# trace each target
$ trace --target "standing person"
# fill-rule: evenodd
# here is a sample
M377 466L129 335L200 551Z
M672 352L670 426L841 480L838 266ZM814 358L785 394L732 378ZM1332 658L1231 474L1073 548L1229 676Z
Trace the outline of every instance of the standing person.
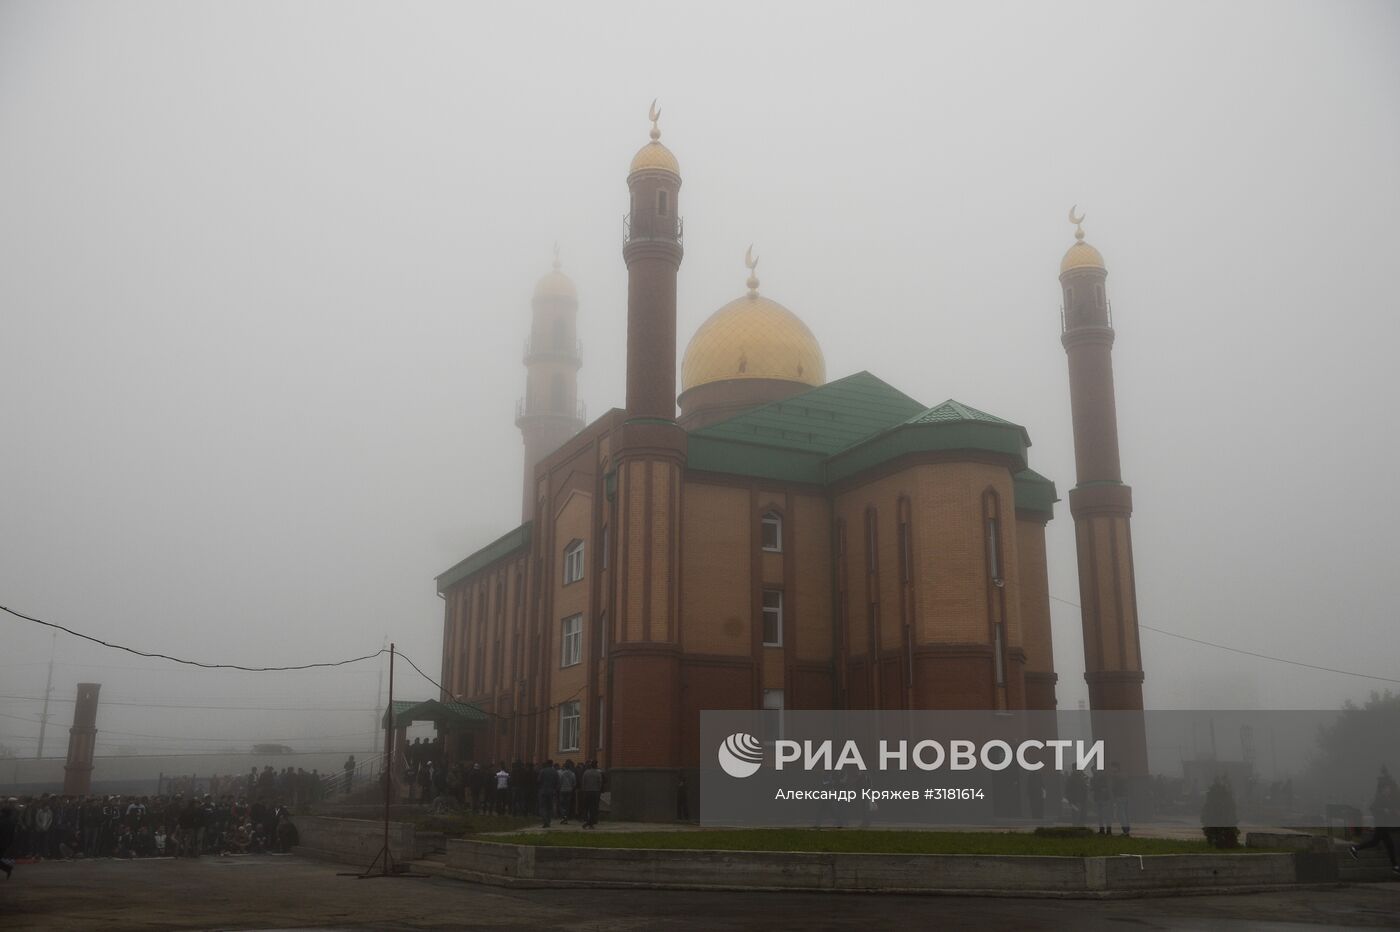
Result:
M343 766L344 777L343 778L343 788L346 795L350 794L352 790L355 771L356 767L354 756L352 753L348 757Z
M1349 853L1353 859L1360 860L1359 852L1382 844L1388 855L1393 872L1400 874L1400 857L1397 853L1396 833L1400 830L1400 793L1393 782L1382 782L1379 787L1372 808L1375 823L1371 838L1362 844L1350 846Z
M552 760L546 760L538 771L537 780L538 811L542 819L542 828L549 828L551 824L551 817L555 802L555 797L559 787L559 777Z
M598 816L599 801L602 789L603 779L602 771L598 767L597 761L589 761L586 766L580 779L582 817L584 821L583 828L588 829L595 828Z
M1090 794L1094 802L1099 826L1098 835L1111 835L1112 801L1112 793L1110 785L1109 775L1103 770L1096 770L1090 781Z
M689 821L690 815L688 800L688 787L684 774L678 775L676 806L676 819L679 821Z
M33 851L39 857L47 859L52 857L51 850L51 834L54 818L48 795L44 793L34 814L33 828L34 834Z
M1083 772L1076 769L1071 769L1066 778L1065 796L1072 812L1073 824L1081 827L1085 821L1085 811L1088 799L1088 790Z
M510 794L510 773L506 768L506 763L502 761L494 777L495 795L495 810L498 815L505 814L508 798Z
M571 816L575 790L577 783L577 778L572 760L567 760L558 774L559 781L559 802L560 824L567 824Z
M1115 761L1110 764L1110 786L1114 815L1120 825L1122 836L1130 836L1130 823L1128 787L1128 781L1123 777L1119 763Z
M9 797L6 801L0 804L0 867L8 880L13 872L15 862L10 850L14 844L17 830L18 816L17 808L18 800L14 797Z
M466 784L470 799L471 812L479 815L482 811L482 800L485 787L485 776L479 762L473 762L471 770L467 773Z

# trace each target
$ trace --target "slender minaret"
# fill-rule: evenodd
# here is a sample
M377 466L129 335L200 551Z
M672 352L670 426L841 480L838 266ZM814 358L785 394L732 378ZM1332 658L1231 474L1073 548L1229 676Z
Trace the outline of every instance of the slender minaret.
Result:
M584 422L584 409L577 399L577 375L581 365L581 345L577 336L577 296L574 284L561 270L558 247L556 243L552 271L538 281L532 300L532 327L524 349L524 363L527 369L526 394L518 403L516 422L524 439L524 474L522 494L522 521L531 521L537 496L535 471L539 463L580 430Z
M1086 674L1091 710L1141 710L1143 680L1130 523L1133 497L1121 477L1111 356L1115 335L1104 283L1107 275L1101 253L1083 240L1082 217L1070 209L1070 221L1076 225L1076 241L1062 259L1059 278L1063 289L1062 343L1068 355L1077 483L1069 494L1070 510L1075 522Z
M63 794L71 796L87 795L91 789L91 778L94 767L95 739L97 731L95 725L100 684L90 683L79 683L65 769Z
M686 435L676 422L676 283L683 252L678 200L681 178L675 157L659 140L658 111L653 101L651 139L633 158L627 179L630 196L623 255L628 271L626 417L613 442L613 467L616 477L612 566L616 566L610 637L606 736L616 818L666 819L674 816L675 782L681 757L680 738L681 691L678 576L679 572L681 478L686 456Z

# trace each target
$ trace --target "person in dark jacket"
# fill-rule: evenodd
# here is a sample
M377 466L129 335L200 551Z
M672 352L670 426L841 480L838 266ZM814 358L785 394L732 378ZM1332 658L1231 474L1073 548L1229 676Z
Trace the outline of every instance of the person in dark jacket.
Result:
M18 802L17 798L11 797L0 805L0 868L5 874L7 881L13 872L14 862L10 854L10 850L14 843L16 835L18 818L17 806Z
M559 785L558 774L552 760L547 760L537 773L537 790L539 805L538 810L542 820L542 827L549 828L551 823L551 817L555 804L555 800Z

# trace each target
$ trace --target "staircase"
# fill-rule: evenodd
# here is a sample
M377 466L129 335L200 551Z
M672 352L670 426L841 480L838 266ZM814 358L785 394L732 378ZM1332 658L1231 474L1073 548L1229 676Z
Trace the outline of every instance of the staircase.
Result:
M1389 859L1383 846L1379 846L1358 852L1360 860L1354 860L1347 851L1351 843L1334 842L1334 849L1338 857L1338 879L1344 882L1356 883L1400 880L1400 876L1392 871Z

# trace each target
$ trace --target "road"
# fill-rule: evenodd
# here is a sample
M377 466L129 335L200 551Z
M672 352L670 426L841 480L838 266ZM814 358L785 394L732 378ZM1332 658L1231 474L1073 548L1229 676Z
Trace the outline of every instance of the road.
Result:
M1102 901L800 893L567 890L509 890L438 878L377 878L366 880L337 875L346 868L289 856L266 856L189 860L54 862L18 866L12 880L0 882L0 927L18 930L152 930L301 928L411 930L445 928L605 930L837 929L925 928L995 930L1287 930L1291 932L1349 927L1400 928L1400 882L1265 894Z

